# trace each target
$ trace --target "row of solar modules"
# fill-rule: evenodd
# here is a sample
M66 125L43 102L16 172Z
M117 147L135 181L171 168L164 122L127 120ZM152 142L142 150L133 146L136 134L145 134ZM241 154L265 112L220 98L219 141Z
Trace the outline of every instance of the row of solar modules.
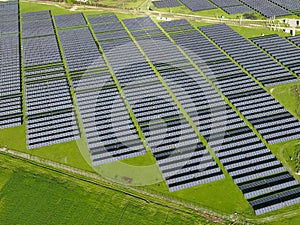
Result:
M68 21L74 19L80 21L71 23L67 22L60 26L65 29L59 31L59 35L67 65L71 78L73 88L75 92L76 100L90 152L92 161L94 166L110 162L141 155L146 153L143 145L131 120L127 110L102 56L88 27L80 28L75 28L80 25L84 25L81 14L54 17L56 21Z
M19 32L19 9L19 5L18 1L4 1L0 2L0 36L4 35L13 34L17 35Z
M286 38L289 40L299 47L300 47L300 35L296 35L298 36L292 36Z
M295 11L300 10L300 1L298 0L270 0L271 2L275 3L275 4L280 6L285 9L291 11Z
M126 100L129 104L151 150L155 154L159 166L170 188L170 192L193 186L210 181L222 179L224 176L205 148L201 143L195 132L179 110L143 56L128 35L123 35L120 39L119 32L127 33L116 18L114 23L101 24L102 27L118 27L118 32L109 28L104 31L113 38L109 41L98 40L115 75L121 87ZM100 18L89 18L89 22L92 23L93 29L98 27L95 23L99 25L102 21L106 21L105 17ZM174 160L170 161L165 165L161 165L159 160L173 154L178 156ZM135 18L122 21L129 27L135 27L136 23ZM146 26L149 21L147 17L145 20L141 21ZM191 154L197 159L193 161L188 158ZM182 168L182 162L186 162L186 166ZM207 157L201 157L204 152ZM97 32L96 37L102 34ZM150 22L148 26L154 26ZM202 167L206 164L206 170Z
M61 41L64 52L65 59L67 63L68 70L71 72L81 70L86 70L90 68L106 67L101 55L90 32L88 27L77 28L75 29L70 29L73 27L69 27L69 29L61 30L59 30L59 37ZM71 26L78 25L83 25L83 18L82 14L74 14L70 15L55 16L56 24L59 21L72 21L73 18L75 22L71 24L67 23L62 27L67 28L68 24ZM84 43L82 37L88 37ZM77 24L76 22L76 18L81 18Z
M215 9L216 7L216 6L212 4L212 3L207 0L200 0L202 1L196 0L180 0L184 5L192 11L194 11L192 12L206 10Z
M97 90L86 92L81 91L76 93L76 98L84 128L93 165L97 165L132 157L138 156L146 153L142 142L139 140L137 132L131 120L127 110L121 98L115 85L111 86L103 86Z
M73 104L70 95L69 87L64 73L62 73L62 77L59 79L37 82L30 84L26 84L26 111L27 123L26 128L28 149L36 148L69 141L74 140L79 138L79 131L77 125L77 121L74 113ZM41 70L40 77L44 76Z
M219 7L223 10L229 14L238 14L242 13L251 12L254 10L258 12L264 16L268 18L275 16L276 17L281 16L292 15L289 11L293 12L293 11L297 12L300 8L300 2L297 0L291 0L287 1L283 0L269 0L271 1L263 0L243 0L239 1L235 0L209 0L211 1L205 0L180 0L180 2L177 0L162 0L158 1L153 1L154 6L158 8L165 8L172 7L181 6L181 2L188 8L192 11L199 11L203 10L216 9L215 5Z
M25 13L22 15L23 39L23 48L25 76L25 86L26 124L27 148L31 149L74 140L80 138L80 136L69 87L56 38L51 16L49 11L40 11L42 12Z
M57 45L56 35L49 35L51 36L25 38L24 36L23 38L24 60L24 64L25 68L30 67L32 67L38 65L45 65L49 64L60 63L61 62L61 58L59 49Z
M300 49L294 45L292 44L287 40L277 35L270 35L272 36L267 36L255 38L251 39L252 41L267 52L273 57L278 60L278 61L300 77L300 63L299 59L300 53Z
M62 29L76 27L83 27L87 25L86 21L83 15L84 14L78 13L74 14L71 14L55 16L55 20L56 26L58 29Z
M199 77L199 72L192 67L188 68L189 62L186 60L184 69L174 69L184 66L182 61L184 57L178 50L161 32L155 34L147 32L150 30L143 31L148 35L141 37L134 36L152 62L156 62L159 61L164 66L164 70L160 70L160 67L156 65L158 70L181 104L197 126L201 133L206 138L210 145L216 147L224 140L224 144L249 139L255 139L255 135L253 133L241 120L227 105L226 107L223 100L204 79ZM177 63L170 59L170 55L177 57L181 56L181 61ZM225 135L227 129L231 129L236 130L234 135L222 136ZM159 48L152 48L156 45L164 46ZM166 70L166 65L169 65L169 70ZM240 129L246 129L246 132L240 131ZM184 22L179 25L187 26ZM246 176L240 179L247 179ZM218 127L214 131L213 127ZM256 141L260 141L259 140L256 136ZM142 24L139 20L138 24ZM227 120L227 124L223 122ZM163 22L161 26L165 25ZM174 22L169 23L174 24Z
M277 173L285 170L280 163L262 143L230 107L226 105L224 101L203 77L199 76L199 72L192 66L188 67L189 63L175 46L161 31L155 33L149 32L149 23L152 23L153 29L156 29L155 24L148 18L141 18L135 20L124 20L124 23L133 35L136 28L140 30L146 27L143 34L134 35L135 38L149 59L155 64L158 71L173 93L210 145L216 152L218 157L218 150L222 154L228 164L226 168L234 179L236 183L240 183L271 174ZM179 171L184 171L193 170L193 166L199 159L188 151L188 155L172 157L173 154L180 154L176 151L174 152L164 152L155 154L158 163L162 169L164 176L172 175L180 181L175 168ZM204 173L208 172L212 169L209 162L205 161L206 155L201 156L197 155L202 159L201 165ZM179 26L187 27L186 22L176 22ZM166 162L170 163L170 157L178 162L174 165L173 160L171 165L166 164ZM170 55L182 58L177 63ZM164 28L168 26L168 23L160 23ZM135 27L127 21L132 21L136 23ZM167 182L171 190L173 184L168 182L168 177ZM160 70L160 65L164 65L164 70ZM209 179L214 178L210 175L207 175ZM171 27L175 23L170 21ZM245 151L249 153L248 155L244 155ZM179 187L184 189L184 184ZM153 48L153 46L159 46L159 48ZM185 152L185 148L179 150ZM254 157L258 154L259 158ZM240 150L244 148L244 152ZM255 151L255 155L251 154ZM182 132L185 129L181 128ZM251 146L247 148L250 143Z
M167 8L181 6L180 2L177 0L160 0L156 1L152 1L152 2L156 8Z
M195 31L183 34L173 34L172 36L184 50L196 54L191 54L191 57L205 73L209 78L215 82L222 92L233 104L254 126L270 144L276 143L298 138L299 121L290 114L271 96L265 91L249 77L241 71L241 69L232 62L205 38L198 31ZM210 38L213 35L207 31L214 31L215 26L211 27L200 27ZM261 107L257 108L257 104L269 107ZM205 46L206 51L202 51L202 46ZM229 75L232 80L227 80ZM195 42L199 45L194 46ZM188 37L190 41L186 41ZM239 89L235 89L238 85ZM286 123L290 124L287 127Z
M299 184L292 176L285 172L284 168L280 163L256 136L250 130L245 124L237 128L228 130L223 133L223 141L215 140L209 141L209 144L216 153L221 162L237 184L255 210L256 214L260 214L277 209L277 203L274 203L270 196L273 196L277 202L281 202L281 207L285 204L280 195L284 195L291 199L290 204L295 204L299 202L299 196L292 194L299 189ZM237 100L242 106L246 101L247 107L255 106L256 113L250 113L250 115L254 115L261 110L262 107L257 107L257 98L255 102L249 102L253 96L251 92L248 97L241 97L233 98L235 93L243 93L249 86L251 91L257 85L232 62L224 57L226 56L213 45L202 35L197 31L193 31L173 32L169 33L172 38L199 67L212 82L231 100ZM159 24L164 28L170 26L174 26L174 22L165 22ZM265 92L263 98L273 98ZM275 102L280 110L285 110L276 102ZM283 130L291 128L290 127L279 127ZM257 204L258 200L264 204ZM177 30L181 29L179 25ZM291 118L295 122L295 118ZM184 22L179 23L184 25Z
M247 6L242 4L242 3L237 0L209 0L213 3L229 14L239 14L249 12L253 12L253 10Z
M267 0L239 0L243 3L261 14L267 18L284 16L291 15L291 13L287 10L279 6L274 4L271 2Z
M21 125L22 121L22 105L21 90L20 55L19 50L20 46L19 41L19 13L18 15L19 8L18 1L7 1L3 2L0 2L0 44L1 48L0 55L0 120L0 129L12 127Z
M56 34L54 32L52 21L49 17L49 11L43 11L43 13L39 13L39 16L35 16L31 19L35 19L36 18L38 20L30 20L30 16L26 16L26 13L22 14L22 34L24 38L36 37L43 36L52 35ZM45 18L47 14L48 14L48 18Z
M201 30L205 33L217 44L236 61L246 70L256 78L260 82L265 86L272 86L285 83L296 82L299 80L288 71L282 67L272 59L265 53L239 34L224 24L220 24L220 25L201 27ZM251 61L249 61L249 57L251 57Z

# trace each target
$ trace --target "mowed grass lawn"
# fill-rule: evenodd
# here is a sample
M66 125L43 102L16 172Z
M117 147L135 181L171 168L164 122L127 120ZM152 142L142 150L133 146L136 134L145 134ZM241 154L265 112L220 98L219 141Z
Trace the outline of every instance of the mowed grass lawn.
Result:
M189 214L181 211L175 211L167 207L146 201L123 193L81 180L63 175L45 168L30 164L6 155L0 154L0 224L5 225L19 224L42 225L51 224L55 225L60 224L82 224L113 225L122 224L126 225L143 224L152 225L168 224L172 225L179 224L185 225L190 224L205 224L205 219L198 216Z

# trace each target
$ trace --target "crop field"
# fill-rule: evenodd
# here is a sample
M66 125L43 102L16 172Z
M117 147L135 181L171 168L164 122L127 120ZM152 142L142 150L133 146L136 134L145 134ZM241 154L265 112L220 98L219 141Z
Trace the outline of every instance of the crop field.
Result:
M265 41L274 34L296 53L288 58L296 62L300 49L285 38L290 34L265 28L257 28L220 24L214 20L188 21L184 19L168 21L162 21L155 17L138 16L121 10L110 14L105 9L85 8L51 4L26 2L20 2L21 20L21 32L15 32L17 21L0 36L8 45L14 48L8 37L19 38L21 45L22 83L21 92L10 80L3 98L0 94L1 104L21 102L24 107L10 108L12 115L0 114L2 123L18 118L18 126L8 124L9 128L0 129L0 146L98 174L121 185L124 189L128 186L188 205L190 209L175 210L168 207L166 202L158 204L109 188L38 165L0 153L0 224L136 224L195 224L212 223L210 217L190 210L195 208L206 209L232 221L260 224L296 224L300 222L299 206L300 146L299 142L300 100L298 65L286 63L286 55L279 59ZM194 13L195 15L217 17L225 13L219 8ZM168 13L191 13L185 6L158 10ZM137 8L145 1L127 1L124 5L119 4L117 8ZM215 118L214 125L219 128L215 130L207 122ZM109 0L100 3L109 6L114 2ZM243 48L251 53L251 61L247 60L248 54ZM21 77L13 76L9 79L19 81ZM216 219L216 224L228 222ZM264 67L273 69L271 74ZM211 119L211 110L216 117ZM256 12L257 17L264 18Z
M23 162L20 160L0 154L0 166L1 170L0 175L0 223L4 225L13 224L109 224L113 225L118 224L133 224L137 221L141 224L180 224L185 225L187 220L191 224L198 224L206 220L200 217L191 215L187 213L178 211L173 211L164 206L157 205L153 203L149 203L119 192L73 178L61 176L58 172L53 171Z

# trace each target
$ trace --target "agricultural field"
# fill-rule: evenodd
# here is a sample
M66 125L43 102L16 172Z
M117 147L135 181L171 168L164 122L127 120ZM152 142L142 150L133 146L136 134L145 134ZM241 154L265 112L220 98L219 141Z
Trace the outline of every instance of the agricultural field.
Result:
M193 224L205 223L206 219L188 212L182 211L174 211L167 206L161 205L125 194L119 191L103 187L102 186L60 174L59 171L55 171L32 164L23 161L6 155L0 154L0 166L1 170L0 175L0 223L4 225L13 224L107 224L115 225L116 224L133 224L137 221L141 224L180 224L184 225L188 223Z
M280 139L293 134L288 131L278 138L273 130L261 134L255 127L257 120L252 120L240 105L233 104L240 98L229 94L237 90L225 81L202 72L206 69L191 52L187 51L185 47L200 52L197 47L204 43L208 50L220 58L212 64L222 66L224 61L237 73L237 80L245 75L242 79L265 97L273 96L280 104L269 101L265 104L275 105L281 110L287 109L288 117L296 118L295 128L300 119L299 74L289 71L287 77L266 78L255 75L256 67L252 68L247 67L242 54L235 56L230 46L223 45L214 27L228 33L250 49L246 40L263 35L275 34L284 39L290 34L265 28L242 27L237 24L221 25L215 20L190 21L178 20L179 25L174 22L163 22L156 17L141 17L132 12L117 11L112 14L104 9L86 8L24 1L20 3L21 13L51 10L51 13L45 12L39 14L55 25L49 29L41 29L40 34L29 32L24 28L20 35L25 48L21 50L28 53L22 55L23 83L23 120L30 124L30 119L26 113L31 113L28 93L39 90L39 85L54 86L49 92L55 95L57 87L67 90L69 85L71 91L64 95L68 101L76 99L76 104L72 105L59 115L72 111L79 121L75 129L67 132L77 132L72 141L36 147L28 151L30 140L35 140L38 132L30 133L24 122L19 126L4 129L0 129L0 146L86 171L100 174L105 179L120 184L122 190L104 187L100 184L87 181L82 177L71 176L58 171L0 153L0 224L51 224L135 224L137 220L141 224L213 224L212 220L221 224L236 220L237 224L247 221L252 224L298 224L300 220L299 204L293 205L257 216L250 203L266 195L245 198L242 189L249 183L240 181L240 176L235 177L226 163L210 146L209 138L201 133L201 125L197 127L192 116L184 110L189 108L177 88L166 76L173 71L178 72L182 62L186 63L185 67L194 71L189 75L202 74L200 82L209 84L208 92L216 94L234 120L242 119L243 124L239 127L244 133L270 149L267 154L272 163L281 162L289 174L289 179L299 183L300 161L300 151L299 138ZM150 71L144 79L149 83L141 85L143 89L151 91L154 86L169 108L161 108L161 112L176 108L176 118L165 116L163 122L171 124L179 118L188 134L197 140L197 148L205 155L210 156L214 164L209 166L213 181L198 185L196 178L187 188L174 178L166 179L169 169L163 170L165 159L164 153L155 150L157 146L148 134L152 132L148 118L142 114L140 107L132 107L136 103L130 100L137 95L130 90L140 85L138 78L133 82L125 76L133 71L127 68L128 61L136 61L140 63L142 71ZM80 113L90 111L87 101L95 101L94 88L103 88L94 83L91 89L76 84L77 80L88 80L93 73L108 77L100 96L107 101L95 99L103 105L116 101L118 113L128 112L124 120L130 120L137 132L126 141L134 141L137 151L117 155L120 160L106 161L106 156L95 147L94 136L87 134L88 121ZM160 49L153 49L150 43L157 37L162 37L169 51L174 51L173 67L156 64L156 60L169 60L169 55ZM34 40L42 45L42 35L47 36L48 43L54 40L54 45L47 49L49 56L46 64L34 55ZM126 193L126 187L133 187L138 191L153 193L161 198L146 200ZM195 15L217 18L224 13L220 8L195 13ZM41 75L44 68L58 68L64 72L54 79L50 78L56 73L48 72L49 80ZM80 56L83 63L87 59L98 61L97 67L89 68L84 63L78 64L73 56L74 52ZM146 2L140 1L127 1L123 4L116 8L136 8ZM184 6L161 11L177 13L191 14ZM173 209L167 206L168 199L190 206ZM111 46L122 44L122 40L128 40L129 46L116 52L111 50ZM204 41L190 47L189 34ZM217 219L197 212L202 211L215 212ZM113 6L113 1L99 1L102 5ZM277 63L271 62L282 69L287 67L276 59ZM253 93L249 90L238 94L245 97ZM118 60L120 55L126 55L128 60ZM76 44L72 43L72 35L78 38ZM206 55L200 55L204 61L210 62ZM131 26L137 16L140 23ZM107 97L107 89L116 94ZM169 132L171 137L177 140L176 133ZM104 26L98 29L99 17ZM264 177L262 176L252 182L260 182ZM264 114L253 106L251 110ZM169 192L173 183L176 191ZM122 100L114 98L123 93ZM115 22L106 23L107 17ZM160 123L153 119L154 127ZM234 36L232 32L236 32L242 36ZM227 17L236 20L236 15ZM83 134L80 138L76 136L79 132ZM259 20L264 18L256 13ZM253 44L254 52L259 51ZM185 80L192 85L193 80ZM254 22L261 25L266 22ZM104 35L101 29L107 29ZM271 57L271 52L264 51ZM40 115L39 111L33 121ZM89 51L81 51L85 47ZM216 74L222 70L216 69ZM277 172L271 175L277 177ZM37 83L34 79L41 79ZM32 112L36 114L34 106ZM107 126L104 119L103 126ZM142 90L140 96L145 94ZM269 128L265 125L264 130Z

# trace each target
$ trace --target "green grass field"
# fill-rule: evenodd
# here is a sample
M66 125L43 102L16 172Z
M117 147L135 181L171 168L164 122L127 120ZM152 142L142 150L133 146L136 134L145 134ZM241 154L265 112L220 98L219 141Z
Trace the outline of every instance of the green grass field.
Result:
M165 207L152 205L120 193L75 180L66 179L58 174L37 168L28 164L14 160L9 157L0 155L0 224L17 224L24 220L24 224L41 224L41 221L48 221L48 224L134 224L137 220L141 224L198 224L204 220L196 216L178 212L174 212ZM254 216L252 209L230 177L223 180L191 188L170 194L165 182L160 182L161 175L151 154L131 159L124 160L120 163L113 163L93 168L89 164L89 157L86 142L82 140L26 151L25 125L8 129L0 130L0 147L5 147L89 171L96 171L106 177L123 183L125 177L134 178L131 184L141 185L147 175L147 182L152 185L137 188L157 193L163 196L210 209L230 216L237 211L241 218L246 218L252 222L260 224L262 220L266 224L298 224L300 220L300 213L297 206L290 207L258 217ZM293 114L300 119L299 94L293 90L295 84L290 85L282 85L268 90ZM299 149L297 141L271 146L273 153L294 171L297 171L298 162L294 152ZM46 10L52 10L53 15L75 13L68 7L64 8L59 6L27 2L21 2L21 11L26 12ZM247 38L266 34L277 33L283 36L288 35L282 32L233 26L231 27ZM92 9L84 9L85 15L103 13L104 11ZM132 14L116 13L120 19L136 16ZM198 26L209 25L209 23L192 21L193 25ZM221 12L217 10L211 12L207 11L207 15L212 12L217 14ZM136 166L135 170L127 169L132 166ZM148 219L149 214L152 219Z
M148 225L180 224L184 225L189 224L204 224L205 219L198 216L179 211L174 211L167 207L130 196L114 190L103 187L73 178L61 175L57 172L51 171L47 169L32 165L6 155L0 154L0 224L4 225L21 224L84 224L109 224L114 225L119 224L130 225L138 223Z

